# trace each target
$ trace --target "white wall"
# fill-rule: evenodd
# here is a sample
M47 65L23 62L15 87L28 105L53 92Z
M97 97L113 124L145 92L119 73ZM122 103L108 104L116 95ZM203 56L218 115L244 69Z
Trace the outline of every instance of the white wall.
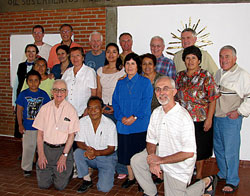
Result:
M27 44L35 43L34 42L34 40L32 34L14 34L10 36L10 59L11 79L11 85L12 87L15 80L17 70L17 66L22 62L24 61L25 52L24 51ZM61 40L60 34L45 34L43 41L53 46L54 45L57 43L59 43Z
M177 29L183 30L181 20L184 24L189 22L189 18L191 16L192 24L197 22L199 18L201 21L198 27L198 31L207 25L207 29L203 32L210 33L210 39L214 44L203 48L208 51L214 59L218 66L219 65L218 56L219 49L223 46L229 44L235 47L237 51L238 63L239 65L250 73L249 58L249 50L250 38L249 34L250 28L249 24L250 14L250 6L249 2L244 4L210 4L174 5L148 6L118 7L118 36L123 32L130 32L133 36L134 44L132 50L139 54L150 52L149 44L151 37L158 35L162 36L165 40L166 47L169 47L168 42L177 40L172 38L171 32L180 37L180 34ZM243 121L243 125L241 133L241 137L242 141L240 157L241 160L250 160L250 144L249 146L250 133L249 129L250 125L250 118L245 118ZM165 55L171 58L173 57L166 54Z

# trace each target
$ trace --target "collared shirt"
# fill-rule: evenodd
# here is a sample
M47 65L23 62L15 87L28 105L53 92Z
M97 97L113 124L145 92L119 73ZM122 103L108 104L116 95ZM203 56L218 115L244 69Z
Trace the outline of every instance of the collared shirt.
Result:
M80 120L80 131L76 134L75 141L84 142L87 146L91 146L92 147L96 150L103 150L108 148L108 146L115 146L115 151L117 147L117 132L116 127L112 120L102 115L100 123L95 133L91 120L89 116L86 116L81 119Z
M206 70L200 69L199 71L194 73L192 76L188 76L186 71L182 71L177 74L176 85L177 83L177 89L178 91L176 97L180 104L182 106L187 109L187 110L195 122L203 121L206 120L207 112L208 114L209 103L215 100L220 96L218 87L215 82L212 75Z
M185 160L176 163L166 164L161 164L161 168L171 176L185 183L189 183L191 179L196 159L196 147L194 125L192 119L186 110L177 103L169 112L165 113L161 105L154 110L151 116L150 121L148 128L146 141L153 144L158 145L158 155L161 157L169 156L179 152L193 152L194 156Z
M175 80L176 78L176 70L174 62L170 59L166 57L165 57L162 55L161 57L157 58L156 71L156 72L161 73L165 75L170 77Z
M54 65L51 71L52 74L53 72L55 79L61 79L61 78L63 74L60 72L62 72L61 68L61 64L58 64ZM71 62L71 61L69 61L69 64L66 69L67 69L74 66L73 65Z
M60 64L60 62L57 56L56 52L56 48L61 45L63 44L61 43L59 43L55 45L51 48L49 55L48 62L47 64L49 69L53 68L54 65L59 64ZM80 47L82 46L74 42L71 42L70 48L75 47Z
M151 83L149 79L137 74L131 79L127 77L122 80L118 80L113 96L112 103L114 110L114 115L117 120L117 129L118 133L123 134L127 134L145 132L147 129L150 117L151 111L151 104L153 93L153 88ZM125 125L121 122L123 117L129 117L133 115L137 117L136 121L130 125Z
M68 138L68 135L72 133L77 132L80 130L79 123L79 119L77 114L73 106L65 100L59 105L59 109L55 105L54 99L41 108L33 123L33 127L41 131L43 131L44 137L43 136L44 141L50 144L56 145L59 144L65 144Z
M205 70L209 71L214 77L215 75L215 74L218 69L217 65L216 64L211 56L207 51L201 50L202 56L202 60L200 64L200 67ZM186 67L184 61L182 59L183 49L174 54L174 62L176 67L176 71L178 74L178 72L186 70Z
M63 75L62 78L67 84L68 90L68 94L67 99L75 108L77 110L78 116L82 115L87 106L87 102L89 98L91 95L91 89L95 89L97 88L96 79L96 75L95 71L91 68L83 64L83 65L77 73L75 77L74 72L74 70L73 72L74 67L68 68Z
M236 64L228 71L223 71L222 69L218 70L215 77L215 80L218 85L220 89L221 96L218 100L217 98L215 116L220 117L226 117L228 112L232 111L237 110L241 115L246 117L250 115L250 74Z

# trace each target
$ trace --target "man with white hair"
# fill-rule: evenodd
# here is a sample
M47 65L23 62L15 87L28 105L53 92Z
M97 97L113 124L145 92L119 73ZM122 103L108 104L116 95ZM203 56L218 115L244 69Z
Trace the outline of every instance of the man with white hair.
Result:
M186 109L179 105L179 103L175 102L174 97L177 92L174 80L166 76L163 76L158 79L155 84L155 91L157 99L161 105L152 112L147 132L147 145L145 150L135 155L131 158L131 165L136 179L144 191L144 196L153 196L157 195L157 189L151 177L151 173L152 173L159 177L163 172L164 180L164 188L165 196L202 196L200 195L214 196L217 182L217 176L210 176L203 179L190 186L188 186L191 180L196 159L196 147L194 126L193 121Z
M150 46L151 52L151 53L156 56L157 60L156 68L156 72L161 73L165 75L170 77L175 80L176 76L176 70L174 62L170 59L164 56L163 53L165 46L164 39L161 37L159 36L155 36L151 38Z
M176 67L176 71L177 73L181 71L186 70L186 67L183 60L182 59L183 50L188 47L195 45L197 39L195 30L194 30L190 28L187 28L183 30L181 34L181 41L183 49L174 54L174 62ZM203 69L208 71L214 76L218 68L211 56L207 51L201 50L202 56L202 60L200 66Z
M221 68L216 73L215 80L220 90L221 96L216 101L216 108L215 112L213 130L214 128L214 150L217 163L219 169L218 178L222 180L226 180L226 183L222 190L224 193L233 193L238 187L239 181L240 181L238 173L239 165L240 137L240 133L243 117L248 117L250 113L250 74L237 65L236 49L229 45L220 48L219 59Z
M104 52L101 48L103 43L103 37L101 33L95 31L91 33L89 37L89 43L91 47L91 49L90 51L86 53L85 58L85 65L86 65L92 68L96 71L101 67L104 66L105 60L105 50Z
M76 111L72 105L68 102L65 99L68 93L67 86L64 80L56 80L53 85L52 92L54 99L42 107L39 112L34 121L33 125L38 131L37 139L38 159L36 168L37 178L39 188L44 189L48 189L53 183L56 190L63 190L68 184L71 178L73 167L73 151L72 146L76 132L80 131L79 119Z

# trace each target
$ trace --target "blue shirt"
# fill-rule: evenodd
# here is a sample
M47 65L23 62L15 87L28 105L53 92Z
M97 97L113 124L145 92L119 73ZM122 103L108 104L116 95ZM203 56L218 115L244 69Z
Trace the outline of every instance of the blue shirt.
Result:
M104 66L105 60L105 51L101 51L103 52L99 55L93 55L91 51L90 51L86 53L85 58L85 65L86 65L92 68L96 71L101 67Z
M153 93L153 88L151 84L150 80L140 75L136 74L131 80L127 77L122 80L119 80L116 86L115 90L113 94L112 104L114 111L114 115L117 120L117 129L118 133L123 134L139 133L147 131L147 128L149 123L151 112L151 104ZM129 126L125 125L121 122L123 117L129 117L133 115L137 118L135 122Z
M23 90L19 95L16 101L16 104L21 106L24 108L23 113L23 125L26 130L36 130L36 129L32 127L33 122L42 105L43 105L50 101L50 99L47 93L39 88L37 92L33 92L29 90L31 89L25 89L27 90Z
M55 77L55 79L61 79L62 76L61 71L61 64L57 64L55 65L54 65L51 71L51 73L53 73ZM73 67L73 65L70 61L69 64L67 68L67 69L71 67Z

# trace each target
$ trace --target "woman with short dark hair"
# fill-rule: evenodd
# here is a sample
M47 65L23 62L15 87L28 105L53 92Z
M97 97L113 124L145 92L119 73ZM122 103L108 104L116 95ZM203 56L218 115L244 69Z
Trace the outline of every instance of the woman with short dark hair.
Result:
M212 154L213 142L213 134L212 123L213 115L215 110L216 100L220 95L216 84L212 75L206 70L201 69L199 65L202 60L202 55L200 49L195 46L191 46L184 49L182 58L185 63L187 70L179 72L177 76L176 82L178 91L176 97L180 104L182 106L187 109L194 122L195 128L196 143L197 147L196 175L196 179L202 179L202 171L204 163L204 160L209 158Z
M114 115L117 121L118 141L118 162L122 164L127 165L128 173L128 177L122 185L123 188L127 188L135 183L135 178L132 169L130 165L130 160L133 155L145 149L146 145L146 133L149 122L151 111L151 102L153 93L153 89L150 80L140 75L141 71L141 62L139 56L133 53L131 53L126 56L125 61L125 70L128 76L122 80L119 80L116 86L113 96L112 102L114 110Z

